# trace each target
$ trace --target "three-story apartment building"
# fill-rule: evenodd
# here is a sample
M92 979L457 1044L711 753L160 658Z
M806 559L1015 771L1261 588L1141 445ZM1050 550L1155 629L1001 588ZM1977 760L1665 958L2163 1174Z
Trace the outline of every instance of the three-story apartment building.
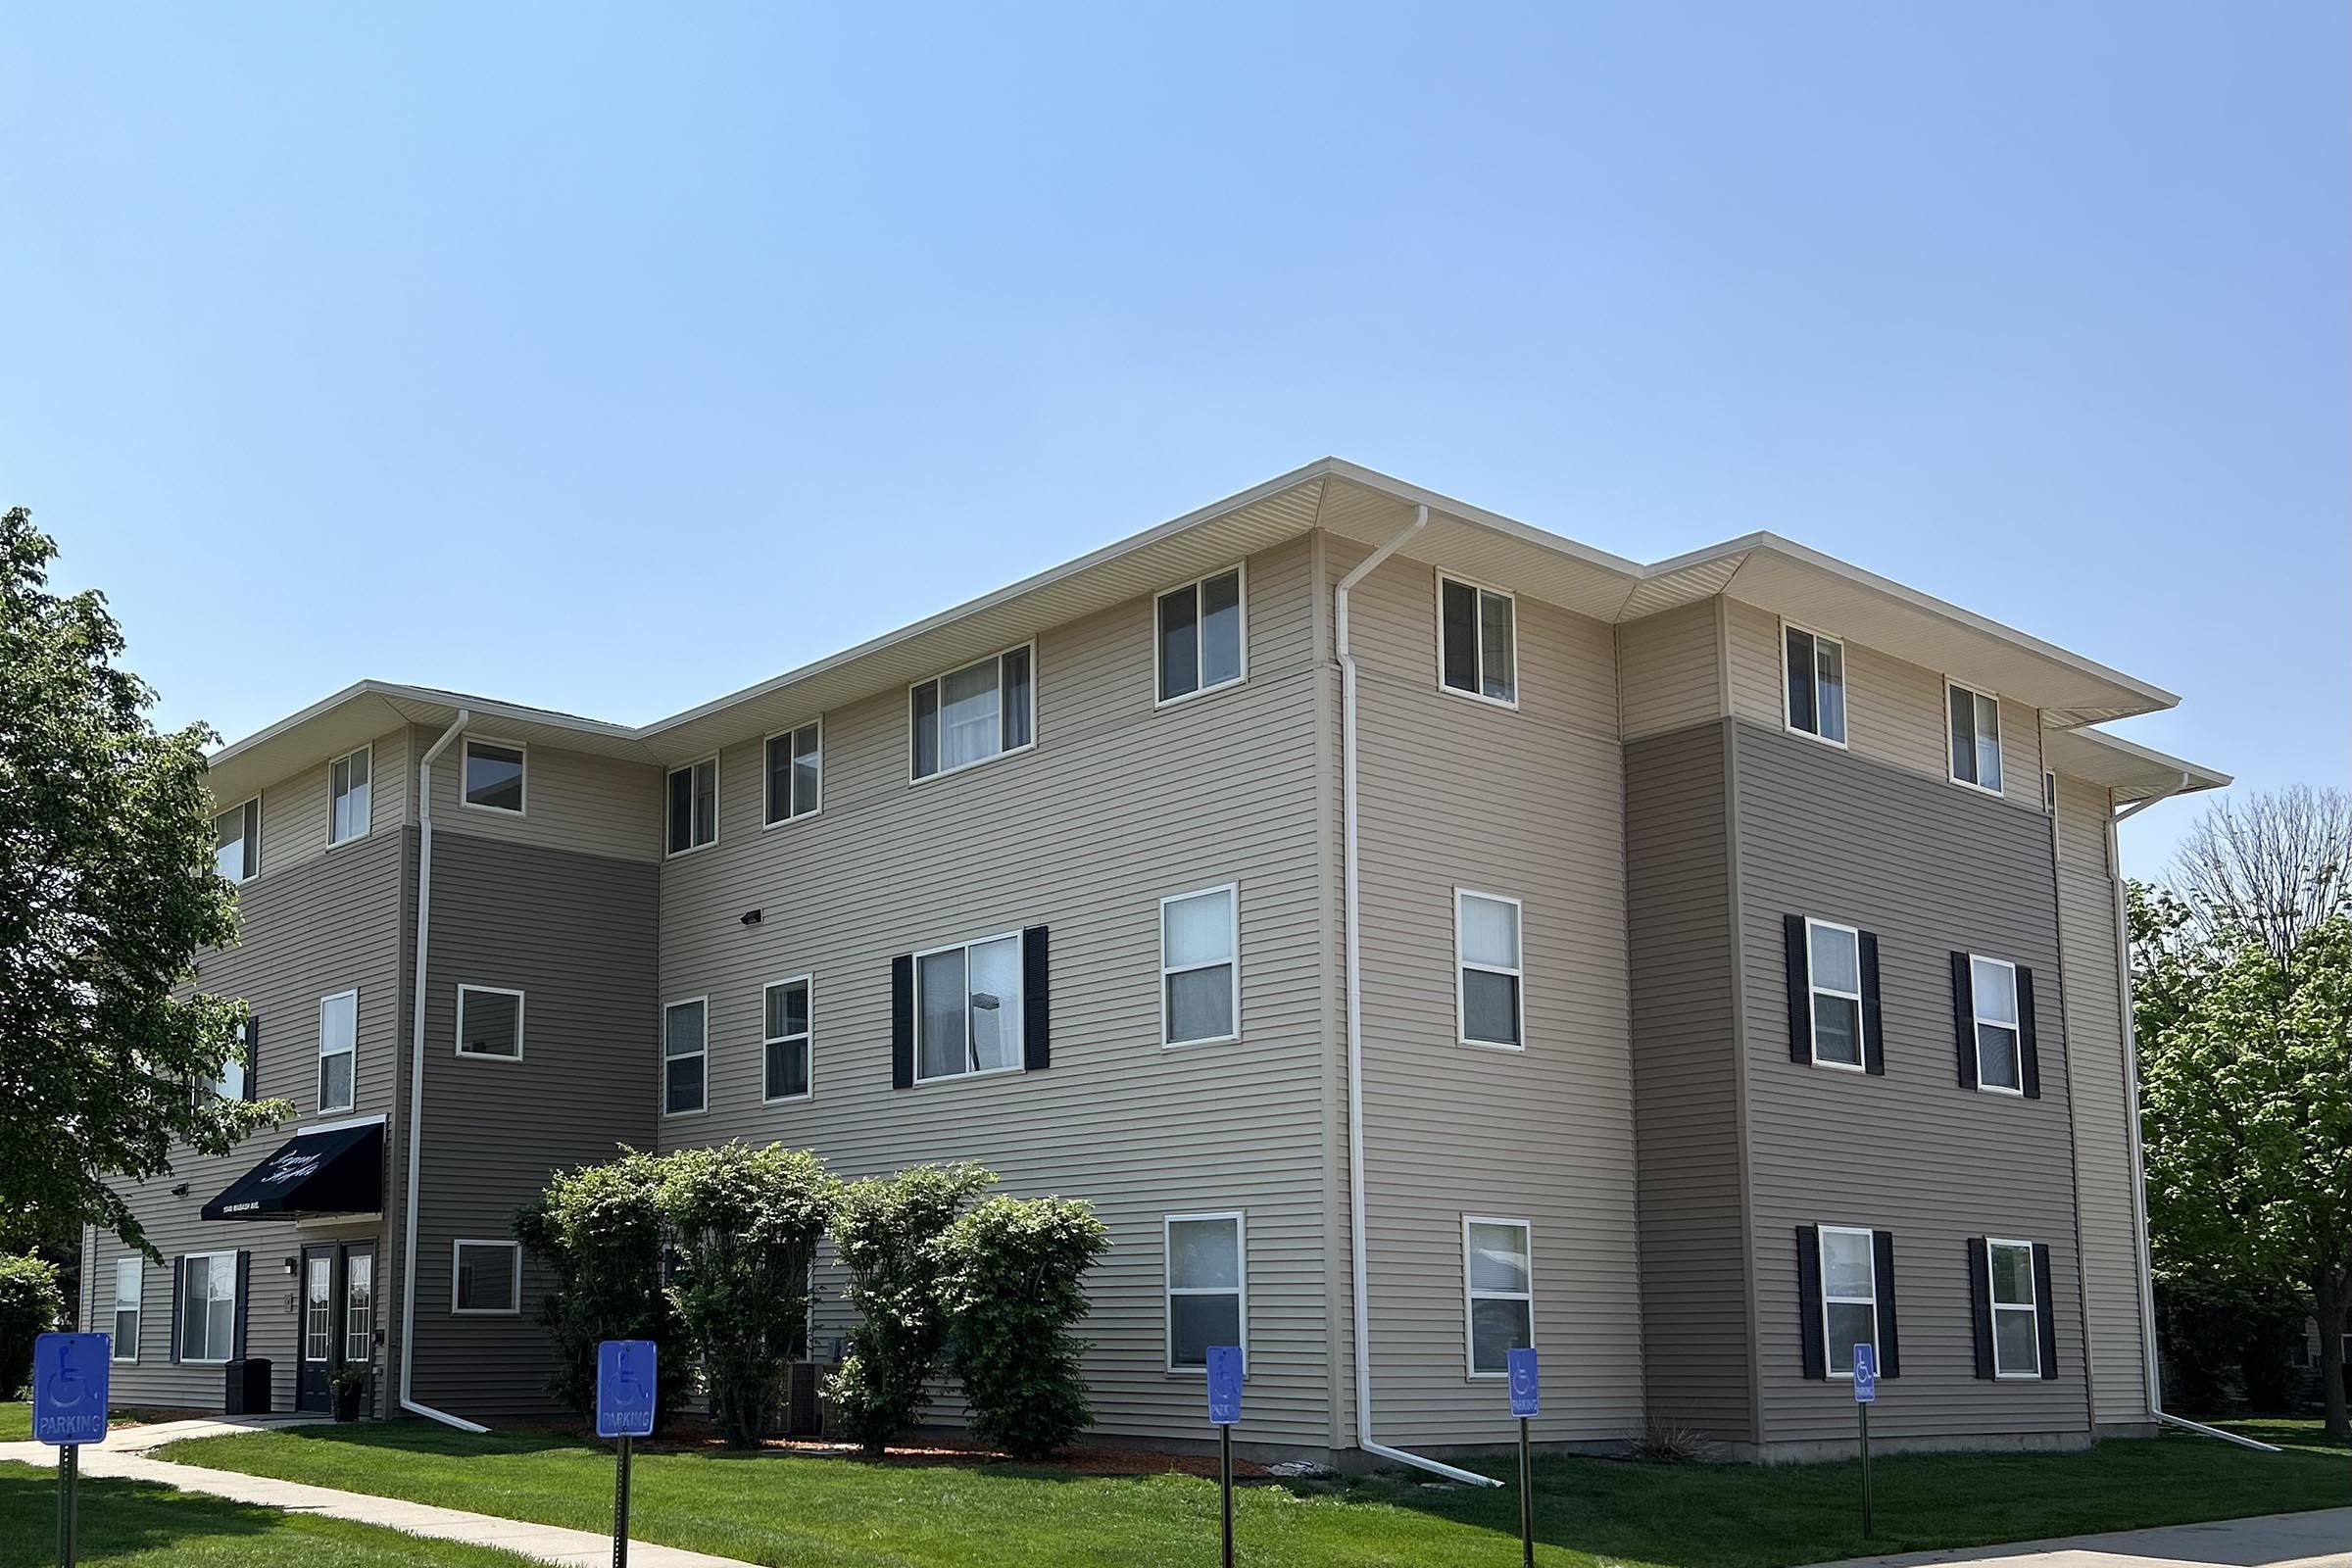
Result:
M512 1213L558 1168L639 1149L782 1139L856 1176L926 1160L980 1159L1015 1190L1092 1200L1114 1240L1092 1278L1087 1373L1103 1437L1169 1445L1200 1434L1203 1348L1241 1342L1250 1367L1246 1435L1262 1449L1348 1456L1479 1448L1507 1435L1503 1353L1531 1342L1544 1353L1546 1443L1610 1446L1651 1420L1701 1428L1740 1455L1801 1458L1845 1436L1852 1345L1871 1342L1886 1379L1877 1425L1892 1444L2064 1446L2147 1427L2154 1409L2113 830L2140 803L2227 780L2091 727L2176 701L2137 679L1768 534L1645 566L1330 459L872 642L653 725L626 727L446 692L365 681L217 755L222 869L242 882L244 943L205 958L198 985L248 1000L258 1026L240 1092L294 1100L294 1125L133 1194L169 1271L90 1238L84 1309L121 1327L117 1388L141 1403L218 1404L227 1362L268 1358L275 1403L319 1406L335 1364L373 1364L379 1407L480 1422L547 1409L539 1273L513 1242ZM834 1272L819 1266L815 1353L844 1327Z

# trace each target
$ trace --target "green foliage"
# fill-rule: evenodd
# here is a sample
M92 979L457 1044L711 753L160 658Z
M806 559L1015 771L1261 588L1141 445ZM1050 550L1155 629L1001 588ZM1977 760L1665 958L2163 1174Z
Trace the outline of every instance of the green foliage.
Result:
M773 1144L759 1148L732 1142L719 1148L679 1150L660 1159L659 1205L676 1256L669 1296L701 1370L714 1424L731 1446L757 1444L777 1399L780 1372L808 1327L809 1268L839 1187L813 1153Z
M858 1180L841 1189L830 1229L836 1251L851 1275L848 1298L860 1319L850 1335L850 1353L826 1387L842 1426L868 1453L879 1454L888 1442L912 1426L923 1402L925 1385L938 1375L952 1320L941 1282L943 1259L935 1244L963 1209L998 1181L996 1175L975 1164L933 1165L913 1166L892 1177Z
M1084 1345L1071 1331L1090 1309L1080 1282L1109 1244L1106 1229L1087 1202L1052 1197L1023 1200L1002 1195L990 1198L952 1222L934 1244L942 1265L941 1292L954 1327L954 1367L962 1383L973 1437L1017 1458L1041 1458L1069 1444L1092 1422L1079 1361Z
M236 1102L191 1092L192 1083L219 1075L235 1051L242 1005L224 998L172 995L193 975L196 953L235 942L235 890L213 869L212 804L204 783L204 726L164 735L147 716L153 693L117 662L124 640L96 591L59 597L46 589L55 548L20 507L0 515L0 950L10 964L0 1009L0 1213L36 1217L43 1234L67 1234L89 1222L146 1250L143 1232L109 1177L139 1181L168 1173L174 1146L223 1155L245 1134L293 1114L287 1102Z
M661 1283L662 1224L660 1197L662 1162L654 1156L624 1148L618 1160L554 1174L539 1199L514 1216L515 1235L556 1277L557 1285L542 1300L540 1312L558 1351L558 1368L548 1387L586 1421L594 1416L597 1345L606 1339L647 1339L662 1347L657 1423L666 1419L682 1402L690 1383L688 1357L671 1349L680 1344L677 1315Z
M57 1266L37 1256L0 1254L0 1397L14 1398L28 1379L34 1337L55 1327L65 1303Z

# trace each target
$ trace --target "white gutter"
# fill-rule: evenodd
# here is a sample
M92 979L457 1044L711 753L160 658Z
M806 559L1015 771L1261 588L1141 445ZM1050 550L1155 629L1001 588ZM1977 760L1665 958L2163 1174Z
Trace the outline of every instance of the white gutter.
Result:
M398 1402L403 1409L468 1432L483 1433L488 1428L419 1403L413 1398L420 1146L429 928L433 835L431 813L431 762L466 728L472 714L462 707L448 728L419 760L416 779L419 849L415 936L412 1051L407 1127L407 1163L404 1222L401 1362Z
M1494 1479L1380 1444L1372 1437L1371 1327L1368 1278L1360 1006L1359 878L1357 785L1357 668L1351 654L1349 609L1351 589L1428 523L1428 506L1416 505L1412 522L1343 577L1335 593L1335 644L1342 674L1344 870L1345 903L1349 1200L1357 1446L1373 1455L1404 1463L1470 1485L1500 1487Z
M2142 1143L2135 1023L2129 951L2128 915L2115 828L2138 812L2190 787L2191 775L2183 770L2178 782L2110 815L2108 841L2118 937L2119 977L2126 1054L2129 1145L2133 1172L2132 1195L2147 1399L2151 1416L2158 1422L2261 1451L2280 1452L2277 1446L2171 1414L2162 1408L2161 1367L2155 1321L2146 1189L2146 1172Z

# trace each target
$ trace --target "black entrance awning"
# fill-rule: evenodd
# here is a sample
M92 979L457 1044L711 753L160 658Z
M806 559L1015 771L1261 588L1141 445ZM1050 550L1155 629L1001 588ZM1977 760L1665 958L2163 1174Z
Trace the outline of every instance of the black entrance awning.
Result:
M202 1208L206 1220L292 1218L312 1215L377 1212L382 1208L382 1123L376 1122L299 1134Z

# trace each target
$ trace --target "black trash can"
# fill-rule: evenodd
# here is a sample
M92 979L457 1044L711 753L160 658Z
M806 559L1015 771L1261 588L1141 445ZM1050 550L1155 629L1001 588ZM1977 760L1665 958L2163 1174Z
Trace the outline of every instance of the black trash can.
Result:
M227 1361L225 1369L224 1413L230 1415L264 1415L271 1413L271 1361L265 1357Z

